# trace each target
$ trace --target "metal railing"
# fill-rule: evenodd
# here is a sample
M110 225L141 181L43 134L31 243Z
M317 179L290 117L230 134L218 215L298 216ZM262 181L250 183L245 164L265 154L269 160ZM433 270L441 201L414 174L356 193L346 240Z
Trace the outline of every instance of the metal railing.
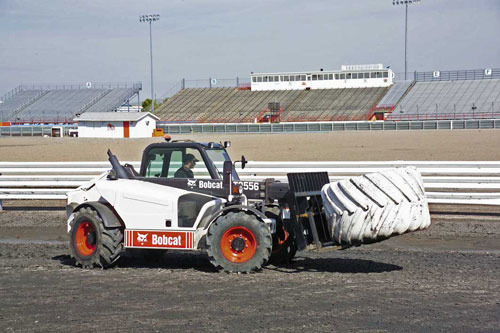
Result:
M406 114L395 111L388 116L388 120L393 121L412 121L419 120L423 121L432 120L463 120L486 119L500 119L500 112L478 112L456 113L455 112L449 113L410 113Z
M293 172L310 172L327 171L332 182L349 177L388 169L396 167L415 166L422 175L427 198L430 203L500 205L500 162L479 161L475 162L461 161L399 161L377 162L364 161L356 162L338 162L326 161L322 162L294 161L273 162L261 161L250 161L245 169L237 168L237 172L243 180L262 180L266 178L272 178L286 182L286 174ZM98 175L110 169L109 162L0 162L0 200L45 199L66 199L66 193ZM140 162L127 162L139 170Z
M90 88L87 85L87 83L38 83L22 84L18 86L17 91L42 90L68 90L89 89L109 89L132 88L138 90L142 90L142 82L91 82Z
M420 82L443 81L470 80L496 79L500 79L500 69L491 69L491 73L486 69L477 69L473 70L465 70L443 71L416 72L415 73L414 81Z
M250 78L248 77L240 78L242 77L230 78L224 78L220 79L211 77L207 79L186 79L184 77L181 81L180 89L195 88L220 88L237 87L240 85L246 85L250 83Z
M105 90L88 102L82 107L80 109L77 113L84 113L84 112L98 101L102 99L102 98L107 95L112 91L110 90Z
M191 123L187 124L179 123L174 124L158 122L156 127L163 129L165 133L172 134L219 133L237 133L241 134L250 133L291 133L314 132L359 131L394 131L417 130L452 130L475 129L500 129L500 119L480 119L470 120L435 120L419 121L415 120L409 121L383 121L341 122L308 122L286 123L243 123L239 124L229 123L225 124L217 123L201 123L195 124ZM61 119L57 121L54 119L53 125L46 125L47 121L43 121L44 125L22 125L0 126L0 137L21 136L38 136L51 135L51 129L55 126L63 126L65 136L69 135L69 130L78 128L77 124L73 124L71 119Z
M61 118L58 123L54 120L54 125L26 125L4 126L6 127L0 126L0 137L16 137L21 136L25 137L36 136L51 136L53 126L59 126L63 128L64 136L69 136L69 131L78 128L77 124L73 124L71 119L67 119L65 124L60 124L65 121ZM66 124L70 122L72 124Z
M18 86L16 87L10 91L6 93L2 96L0 97L0 101L5 102L9 100L11 98L17 94L21 91L21 86Z
M500 119L478 119L474 120L439 120L417 121L381 121L337 122L308 122L286 123L246 123L238 124L230 123L224 124L216 123L208 124L204 123L190 124L171 124L158 122L157 127L163 129L165 133L174 134L207 133L282 133L305 132L365 131L377 131L382 130L386 131L411 130L447 130L470 129L496 129L500 128Z
M48 93L48 91L41 91L38 93L30 99L28 100L24 103L19 106L15 109L11 111L10 115L7 116L7 119L15 118L17 114L25 108L29 106L35 102ZM3 111L2 113L2 120L3 118Z

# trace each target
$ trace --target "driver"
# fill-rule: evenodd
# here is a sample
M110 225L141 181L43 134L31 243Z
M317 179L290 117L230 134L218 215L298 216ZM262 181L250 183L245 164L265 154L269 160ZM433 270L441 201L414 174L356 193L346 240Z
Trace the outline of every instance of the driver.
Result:
M194 175L192 170L197 162L199 162L199 160L195 158L196 157L192 154L189 154L189 153L184 156L183 161L183 166L176 171L174 175L175 178L194 178Z

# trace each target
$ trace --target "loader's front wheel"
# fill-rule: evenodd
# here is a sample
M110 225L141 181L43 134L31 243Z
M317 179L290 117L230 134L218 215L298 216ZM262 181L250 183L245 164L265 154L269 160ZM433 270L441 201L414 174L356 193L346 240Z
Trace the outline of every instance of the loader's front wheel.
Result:
M269 264L279 265L282 264L289 264L293 259L297 251L297 246L292 236L283 228L282 232L280 233L277 232L273 240L273 248L272 253L269 260Z
M70 249L72 257L74 257L76 264L86 268L91 268L95 266L106 268L114 266L120 257L123 246L123 234L120 228L106 228L102 220L95 210L89 207L79 209L71 223L70 240Z
M258 270L267 262L271 253L272 245L272 238L268 227L255 216L242 212L231 212L220 217L210 226L207 236L207 250L211 263L216 267L222 267L225 271L232 272L242 272L246 273Z

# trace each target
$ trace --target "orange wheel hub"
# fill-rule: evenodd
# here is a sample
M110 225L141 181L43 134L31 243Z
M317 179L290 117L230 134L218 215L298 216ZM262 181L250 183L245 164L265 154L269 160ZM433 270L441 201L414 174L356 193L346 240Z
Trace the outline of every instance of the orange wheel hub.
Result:
M256 238L253 232L247 228L239 226L237 227L233 227L227 230L222 236L220 245L221 251L225 258L230 261L236 263L243 263L251 259L255 254L257 247L257 243Z
M76 231L75 240L76 248L79 253L83 256L89 256L95 252L96 246L96 231L94 225L89 222L82 222L78 227Z

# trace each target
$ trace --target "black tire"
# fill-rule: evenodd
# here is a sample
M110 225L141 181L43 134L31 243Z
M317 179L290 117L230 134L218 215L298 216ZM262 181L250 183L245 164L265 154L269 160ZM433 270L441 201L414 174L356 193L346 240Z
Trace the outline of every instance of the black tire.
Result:
M280 218L280 211L279 207L269 207L265 213L266 216L275 219L277 222L277 230L275 234L273 234L273 244L272 251L271 255L267 264L279 265L288 264L292 261L297 251L297 247L293 235L292 235L286 231Z
M277 238L273 238L273 249L271 255L269 259L269 264L278 265L288 264L292 261L296 254L297 250L297 246L295 241L290 234L281 245Z
M210 227L207 234L207 251L210 261L216 268L220 267L227 272L232 272L247 273L259 270L268 260L270 256L272 248L272 237L269 228L255 216L241 211L236 212L231 212L218 218Z
M118 262L123 246L123 233L121 228L106 228L101 218L94 209L87 207L79 210L71 223L70 238L70 247L71 255L75 260L77 265L87 268L99 267L104 268L108 268L114 266Z

